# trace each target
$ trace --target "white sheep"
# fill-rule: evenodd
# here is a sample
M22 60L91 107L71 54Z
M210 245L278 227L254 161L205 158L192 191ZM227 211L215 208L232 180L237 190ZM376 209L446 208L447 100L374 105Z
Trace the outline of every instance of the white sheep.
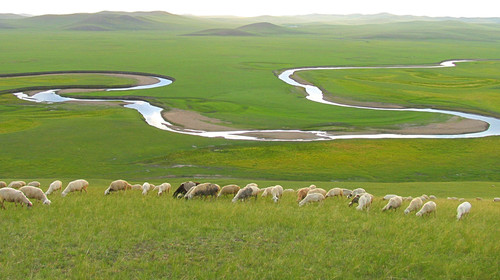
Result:
M253 196L254 190L252 187L247 185L239 190L232 200L233 203L237 202L239 200L245 200Z
M77 179L79 180L76 180L69 182L67 186L63 191L61 194L62 197L65 197L68 193L78 191L82 192L82 190L86 192L87 192L87 188L89 184L86 180L82 179Z
M384 196L383 199L384 200L390 200L392 198L398 196L395 194L388 194Z
M275 185L271 190L271 192L272 198L275 203L278 202L279 198L283 195L283 187L280 185Z
M6 182L2 181L0 181L0 188L2 188L7 187L7 186Z
M119 179L119 180L112 181L107 189L105 190L104 195L107 195L111 193L109 192L124 190L131 189L132 187L127 181Z
M368 193L363 193L360 197L358 203L358 207L357 205L356 209L361 211L365 209L369 210L370 207L373 200L373 195L372 195Z
M403 200L405 201L409 201L413 200L413 197L411 196L407 196L409 197L404 197Z
M21 203L21 205L25 204L28 206L26 207L31 207L33 205L29 199L24 195L24 193L18 190L9 187L5 187L0 189L0 203L2 208L5 209L4 202L5 201L10 202L14 202L17 207L17 203Z
M457 220L459 220L463 218L464 216L469 214L471 208L471 204L468 202L462 202L457 208Z
M288 193L295 193L295 190L290 188L289 189L285 189L283 190L283 194Z
M316 187L315 185L311 185L308 187L301 188L297 190L297 202L299 202L305 198L310 190L313 189L317 188Z
M352 190L344 188L342 190L344 196L348 197L349 198L352 193Z
M411 212L416 211L422 207L423 203L423 202L420 197L415 197L417 198L412 199L409 205L405 210L404 212L405 214L409 214Z
M133 184L132 186L131 184L131 189L134 190L141 190L142 192L142 185L140 184Z
M262 192L262 196L261 194L262 197L266 197L266 196L271 194L271 189L275 186L270 186L272 187L268 187L260 189L260 192Z
M142 193L143 195L147 195L148 192L153 188L154 188L154 185L151 184L147 182L145 182L142 186Z
M432 200L434 200L438 198L434 195L429 195L429 199Z
M391 210L389 209L394 209L394 210L402 206L402 201L403 201L401 196L395 196L391 198L390 197L389 201L386 206L383 207L382 211Z
M56 180L50 184L48 189L45 193L46 195L50 195L52 193L57 190L62 189L62 182L60 180Z
M299 207L300 207L308 203L315 202L319 202L325 199L325 197L320 193L308 193L306 197L299 202Z
M28 185L20 188L19 190L23 192L26 197L31 199L35 199L39 200L43 202L43 204L49 205L52 203L51 202L47 197L43 191L43 190L38 187Z
M204 183L197 185L190 189L186 195L184 197L187 199L192 199L197 196L205 197L209 196L216 197L217 195L220 190L220 186L216 184L208 183Z
M337 196L342 197L344 194L343 189L339 188L333 188L331 189L327 192L325 199L326 198L331 197L335 197Z
M493 202L500 202L500 197L495 197L494 199L493 197Z
M422 200L423 201L429 200L429 196L428 196L425 194L421 195L420 197Z
M361 194L366 193L366 190L362 188L356 188L356 190L355 188L349 196L348 194L348 198L356 196L357 194Z
M27 184L27 186L41 187L39 186L41 185L40 182L36 181L32 181Z
M158 186L155 186L153 190L159 189L158 190L158 196L161 196L165 191L165 193L169 193L171 189L171 184L167 183L163 183Z
M458 198L456 197L447 197L448 200L458 200Z
M239 185L231 184L230 185L226 185L222 187L217 196L217 197L229 195L236 195L240 189Z
M326 190L325 190L322 188L315 188L310 190L309 190L307 194L312 193L321 193L325 198L327 194Z
M436 203L432 201L427 201L422 207L416 214L416 216L421 216L426 215L424 214L430 215L430 213L435 213L436 211Z
M26 185L27 184L23 181L12 181L7 187L11 188L18 189L21 187Z

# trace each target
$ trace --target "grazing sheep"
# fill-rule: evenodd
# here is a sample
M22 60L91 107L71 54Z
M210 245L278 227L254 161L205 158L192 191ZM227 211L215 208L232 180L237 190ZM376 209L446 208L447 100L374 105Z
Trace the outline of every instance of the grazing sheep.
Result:
M26 185L27 184L23 181L12 181L7 187L11 188L18 189L21 187Z
M424 214L430 215L430 213L434 212L435 214L436 208L436 203L432 201L427 201L422 207L416 214L416 216L421 216L426 215Z
M465 198L460 198L459 201L461 202L465 201Z
M384 211L392 209L396 210L398 208L402 205L402 201L403 201L401 196L395 196L391 198L390 197L389 201L386 206L383 207L382 211Z
M2 181L0 181L0 188L2 188L7 187L7 186L6 182Z
M41 185L40 182L36 181L32 181L27 184L27 186L41 187L39 186Z
M315 202L319 202L325 199L325 197L320 193L309 193L311 194L307 194L307 196L299 202L299 207L300 207L308 203Z
M360 196L361 198L361 194L356 194L358 195L355 195L348 205L350 207L356 203L356 205L359 201Z
M121 180L116 180L112 182L111 183L107 189L105 190L104 195L108 195L110 192L124 190L131 189L132 187L127 181L123 180L119 179Z
M384 200L390 200L392 198L398 196L395 194L388 194L384 196L383 199Z
M78 180L71 181L63 191L61 194L62 197L65 197L68 193L76 191L78 191L82 192L83 189L86 193L87 192L87 188L89 184L86 180L82 179L78 179Z
M413 197L411 196L407 196L409 197L404 197L403 200L405 201L409 201L413 200Z
M258 194L260 191L260 189L259 189L257 184L253 183L250 183L249 185L248 183L246 187L248 187L252 189L252 196L254 196L256 200L258 195Z
M317 188L316 187L315 185L311 185L308 187L302 188L297 191L297 202L299 202L305 198L310 190L313 189Z
M313 193L321 193L325 198L327 193L323 188L316 188L309 190L310 191L306 194Z
M429 196L428 196L425 194L421 195L420 197L422 200L423 201L429 200Z
M438 198L434 195L429 195L429 199L432 200L434 200Z
M31 201L25 196L23 192L9 187L5 187L0 189L0 203L2 208L5 209L4 202L5 201L10 202L14 202L17 207L17 203L21 203L22 207L24 203L28 206L26 207L31 207L32 205Z
M265 197L270 194L271 194L271 189L275 186L270 186L272 187L268 187L261 189L260 188L260 192L262 192L262 195L260 196Z
M416 211L422 207L423 203L423 202L420 197L416 197L418 198L414 198L410 203L409 206L405 209L404 213L407 214L408 214L413 211Z
M271 192L272 198L275 203L278 202L279 198L283 195L283 187L280 185L275 185L271 190Z
M45 193L46 195L50 195L51 194L55 191L61 189L62 189L62 182L60 180L56 180L50 184L48 189Z
M357 194L361 194L366 193L365 189L361 188L356 188L356 190L355 188L349 196L348 194L348 198L356 196Z
M359 203L356 209L361 211L365 209L369 210L370 207L373 200L373 195L372 195L368 193L362 193L359 199Z
M163 192L169 193L171 189L171 185L168 183L162 183L161 185L157 186L155 186L153 190L159 189L158 190L158 196L161 196Z
M500 202L500 197L495 197L493 200L493 202Z
M27 198L35 199L39 200L43 202L43 204L49 205L52 203L51 202L47 197L43 191L43 190L38 187L28 185L20 188L19 190L22 191Z
M208 183L204 183L196 186L186 194L185 198L187 199L191 199L197 196L201 196L206 198L208 196L216 197L220 189L220 186L216 184Z
M143 182L142 189L142 193L143 195L147 195L147 194L151 189L155 187L154 185L147 182L145 182L144 184Z
M232 200L233 203L237 202L239 200L245 200L249 198L254 195L253 194L254 190L250 187L246 186L246 187L240 189L237 193Z
M341 198L344 194L343 189L339 188L334 188L330 189L327 193L325 198L332 197L340 196Z
M295 193L295 190L293 189L284 189L283 192L283 194L288 193Z
M188 182L183 182L176 190L173 194L173 197L176 198L182 197L184 195L193 187L199 184L201 184L197 182L187 181Z
M457 220L459 220L463 218L464 216L469 214L471 208L471 204L468 202L462 202L457 208Z
M223 186L220 191L217 197L231 195L236 195L240 189L239 185L231 184L229 185Z
M142 192L142 185L140 184L133 184L132 186L131 184L131 189L134 190L141 190Z
M349 198L352 193L352 190L344 188L341 190L343 191L343 195Z
M456 197L447 197L448 200L458 200L458 198Z

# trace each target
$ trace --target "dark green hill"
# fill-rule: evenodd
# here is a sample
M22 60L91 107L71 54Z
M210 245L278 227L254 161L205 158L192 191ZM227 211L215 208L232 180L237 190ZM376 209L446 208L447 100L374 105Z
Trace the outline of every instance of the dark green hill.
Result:
M240 30L236 29L224 28L217 28L215 29L208 29L186 34L186 36L255 36L254 34Z

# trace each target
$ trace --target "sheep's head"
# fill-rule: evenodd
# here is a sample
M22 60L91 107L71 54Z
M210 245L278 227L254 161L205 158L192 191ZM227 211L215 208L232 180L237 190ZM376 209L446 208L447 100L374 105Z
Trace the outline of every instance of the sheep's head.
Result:
M50 205L51 203L51 201L47 199L43 202L43 204Z
M33 204L29 201L28 200L27 205L28 208L33 206Z

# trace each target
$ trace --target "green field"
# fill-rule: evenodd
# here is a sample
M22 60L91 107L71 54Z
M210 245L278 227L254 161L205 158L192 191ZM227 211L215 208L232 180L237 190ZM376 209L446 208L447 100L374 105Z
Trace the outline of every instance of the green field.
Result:
M54 202L49 208L38 204L30 211L9 204L2 212L2 240L15 239L0 249L0 267L6 278L168 278L172 279L217 278L260 279L264 278L341 279L357 278L454 279L499 279L498 264L499 207L490 200L500 195L500 138L458 139L345 140L309 143L234 141L176 134L149 127L136 111L107 104L39 104L21 100L6 92L0 94L0 180L39 180L45 186L57 178L67 182L81 177L90 181L89 194L50 197ZM284 69L307 66L431 65L447 59L478 59L484 61L437 69L393 69L302 72L300 77L328 91L328 98L351 103L375 102L414 107L434 107L500 117L500 47L500 27L497 22L427 21L401 18L351 19L340 25L337 18L270 18L276 25L262 24L243 26L258 19L216 19L185 17L160 13L102 15L51 16L18 20L0 18L0 74L60 71L123 71L152 73L173 77L176 81L167 87L123 92L86 92L73 95L144 98L166 110L177 108L215 118L236 129L296 129L354 133L423 125L450 120L450 116L410 112L387 112L339 108L306 101L303 92L280 81L275 75ZM427 218L405 217L399 209L396 213L379 213L384 203L378 200L368 215L348 208L345 201L326 200L323 204L299 208L290 196L277 205L262 199L234 205L228 201L177 201L169 197L142 196L139 192L117 193L104 198L102 194L110 181L121 178L133 182L171 182L174 187L184 180L211 181L218 184L258 182L262 187L278 183L295 189L312 184L328 189L334 186L363 187L377 196L392 193L416 196L424 193L438 195L438 215ZM132 81L99 75L64 74L47 77L0 77L0 91L36 86L101 85L127 85ZM474 201L471 216L459 223L454 220L457 203L445 200L446 195L467 198L484 197L485 201Z

